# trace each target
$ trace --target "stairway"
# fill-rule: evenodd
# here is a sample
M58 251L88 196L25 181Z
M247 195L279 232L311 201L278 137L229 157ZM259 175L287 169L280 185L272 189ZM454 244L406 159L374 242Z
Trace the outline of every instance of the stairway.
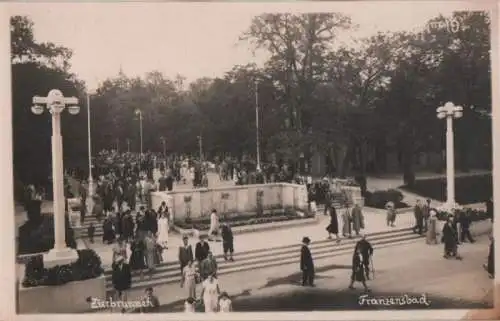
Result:
M260 269L287 264L299 263L300 259L300 244L294 244L292 245L248 251L234 254L234 262L223 261L223 255L218 255L216 259L219 265L218 270L218 276L233 273ZM151 279L145 275L142 281L138 275L134 275L132 279L132 288L137 289L175 283L180 283L180 267L178 262L164 262L156 267ZM413 233L409 227L402 229L395 229L391 231L368 234L367 238L375 249L384 247L413 242L422 238ZM314 259L318 259L332 257L340 255L352 253L355 245L359 239L344 239L339 245L333 240L325 240L311 243L310 248ZM105 273L107 286L106 287L107 291L112 291L111 270L108 268Z

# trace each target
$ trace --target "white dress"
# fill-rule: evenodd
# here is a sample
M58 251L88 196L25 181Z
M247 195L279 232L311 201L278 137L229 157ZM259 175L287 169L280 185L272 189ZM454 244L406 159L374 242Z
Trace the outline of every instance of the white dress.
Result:
M221 298L223 299L219 300L219 312L231 312L231 306L232 302L231 300L226 298Z
M158 235L157 242L162 246L168 242L169 234L169 223L168 218L164 217L160 217L158 220Z
M204 292L203 297L203 301L205 308L205 312L215 312L217 311L218 301L218 280L214 279L210 283L210 279L206 279L203 283Z
M184 312L189 313L194 313L195 311L194 304L191 304L186 301L184 304Z

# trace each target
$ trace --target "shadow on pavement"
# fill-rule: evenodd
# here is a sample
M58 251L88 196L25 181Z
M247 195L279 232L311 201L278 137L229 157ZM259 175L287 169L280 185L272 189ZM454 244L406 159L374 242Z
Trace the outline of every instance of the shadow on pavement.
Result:
M418 303L410 304L369 304L365 302L360 305L360 296L364 294L359 283L354 290L346 289L327 289L296 286L290 287L290 285L300 285L301 272L288 275L284 277L271 279L262 287L255 289L246 289L235 295L231 295L234 310L240 312L274 312L297 311L331 311L354 310L397 310L420 309L484 309L491 308L494 304L483 302L473 302L465 300L441 297L436 295L426 296L428 305ZM368 298L400 298L405 295L414 298L421 298L423 293L399 293L374 290L375 291L368 294ZM180 300L160 307L160 312L179 312L183 310L184 300ZM348 269L352 267L345 265L331 265L322 267L316 270L316 274L337 269ZM272 289L273 294L265 294L266 289ZM329 278L318 274L316 279ZM203 312L202 307L198 307L199 312ZM264 293L259 293L260 289Z

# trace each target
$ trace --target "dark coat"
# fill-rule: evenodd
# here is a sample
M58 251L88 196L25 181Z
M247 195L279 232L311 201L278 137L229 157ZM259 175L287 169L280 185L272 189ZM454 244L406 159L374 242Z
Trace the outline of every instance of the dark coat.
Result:
M121 264L113 263L112 270L113 268L112 275L112 281L114 289L118 291L123 291L131 288L131 272L130 267L128 264L124 263Z
M445 245L446 248L450 250L454 248L457 245L458 241L458 236L456 228L452 225L446 223L443 228L442 233L442 241Z
M221 234L223 241L223 243L230 244L234 243L233 242L233 234L231 228L227 225L223 224L221 228Z
M489 251L487 268L488 272L489 273L493 275L494 275L494 242L493 240L490 244Z
M201 261L208 257L208 253L210 250L209 244L206 242L205 241L203 245L199 241L196 245L195 250L195 256L196 260Z
M369 242L367 240L363 239L356 243L355 250L355 251L359 249L362 255L363 259L364 262L368 262L369 258L373 253L373 248Z
M184 246L179 247L179 249L178 258L181 265L186 266L189 261L193 260L193 253L191 245L188 245L187 248Z
M312 256L309 247L305 245L302 245L301 252L300 268L302 271L307 270L314 270L314 264Z
M352 279L359 282L363 282L366 280L365 276L365 272L363 263L362 258L359 256L355 250L353 257L352 264Z
M339 233L338 226L338 220L336 211L335 207L331 206L330 209L330 223L327 227L326 230L331 234L337 234Z

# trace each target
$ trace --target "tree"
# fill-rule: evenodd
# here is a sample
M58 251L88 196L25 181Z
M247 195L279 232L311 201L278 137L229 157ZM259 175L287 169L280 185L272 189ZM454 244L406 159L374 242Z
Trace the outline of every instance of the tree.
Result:
M12 55L11 53L12 68L13 121L14 171L16 179L25 183L46 184L51 172L51 147L50 143L51 127L50 117L47 112L42 116L36 116L31 113L32 97L36 95L46 95L52 88L59 88L65 95L82 97L83 85L75 76L67 72L71 51L67 48L56 46L51 43L39 43L35 41L33 33L33 24L27 17L15 16L11 18ZM71 117L66 115L62 115L62 123L64 154L64 164L66 168L78 166L78 160L86 160L86 125L84 121L86 115L84 110L81 115ZM36 159L36 167L32 161Z

